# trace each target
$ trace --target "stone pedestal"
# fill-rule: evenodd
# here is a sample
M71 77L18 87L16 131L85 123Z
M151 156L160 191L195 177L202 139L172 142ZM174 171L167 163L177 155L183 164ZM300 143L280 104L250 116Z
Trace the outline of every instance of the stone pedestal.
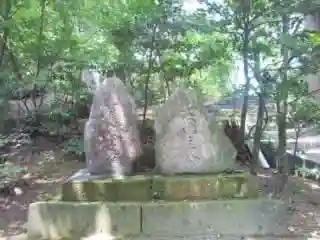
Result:
M269 240L283 239L286 229L287 206L279 200L249 199L245 200L230 200L169 202L127 203L105 203L97 202L93 203L65 202L40 202L31 204L29 208L28 237L33 240L39 239L94 239L151 240L176 240L180 239L193 240L207 239L218 240L260 239Z
M116 202L129 201L139 201L143 202L157 200L173 201L196 200L204 200L246 198L258 197L260 193L257 189L256 183L252 181L249 174L245 173L237 173L233 174L196 175L186 175L165 177L160 175L152 175L148 176L142 175L127 177L124 179L115 179L109 178L101 179L81 180L76 178L63 184L62 189L62 201L112 201Z
M110 176L127 175L121 173L132 173L133 162L140 149L140 143L133 144L138 135L133 105L127 94L117 94L126 96L120 105L122 112L127 108L126 117L120 119L120 114L111 115L106 111L108 104L118 98L106 99L107 94L101 90L100 97L96 96L91 110L90 119L85 128L88 168L80 171L63 184L60 199L56 201L34 203L29 206L28 225L27 224L29 240L85 239L104 240L176 240L181 239L188 240L221 239L225 240L254 239L276 239L286 233L287 206L281 201L266 199L259 190L257 184L248 173L235 171L235 159L236 151L215 118L206 115L194 93L182 89L177 91L157 113L155 124L156 138L156 169L163 176L144 172L144 175L125 176L121 179ZM109 127L114 127L114 123L118 123L117 130L121 127L121 131L115 131L119 139L126 135L128 144L114 146L107 141L110 135ZM109 154L110 150L126 149L131 153L124 156ZM129 135L123 126L134 126ZM119 81L116 89L125 92ZM90 132L90 125L94 131Z
M45 240L66 239L75 240L82 239L153 240L175 240L182 239L191 240L210 239L214 240L265 239L277 239L287 233L286 223L287 207L282 201L263 198L256 185L247 173L237 173L233 174L197 175L188 175L167 177L161 176L136 176L128 177L122 180L107 179L75 180L69 181L62 186L62 201L42 202L33 203L29 206L28 223L28 235L30 240Z

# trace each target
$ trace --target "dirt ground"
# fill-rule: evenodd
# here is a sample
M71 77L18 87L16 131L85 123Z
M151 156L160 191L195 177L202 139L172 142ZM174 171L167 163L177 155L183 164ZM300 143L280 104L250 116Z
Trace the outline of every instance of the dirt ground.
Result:
M18 183L16 188L13 188L14 192L0 192L0 240L13 240L26 239L25 234L26 230L25 225L27 218L28 207L30 203L37 201L51 199L58 194L60 185L69 177L78 170L85 167L85 163L78 161L62 158L63 154L60 148L53 144L40 140L41 146L39 152L32 152L28 149L22 150L14 159L18 162L14 162L27 170L25 175L21 176L22 182Z
M27 218L27 212L29 204L36 201L49 199L56 195L62 182L79 169L83 168L85 164L78 161L62 160L60 151L56 146L38 153L35 153L29 156L28 159L23 161L22 165L28 168L27 184L20 186L16 194L8 194L0 193L0 240L12 240L25 239L25 225ZM290 177L286 188L282 197L290 203L290 210L292 214L289 216L288 225L289 230L297 235L295 239L320 239L320 187L317 183L310 180L306 180L296 177ZM264 191L270 192L274 186L275 181L271 170L261 170L257 177ZM302 234L308 234L309 238L302 237ZM282 239L290 239L285 237Z

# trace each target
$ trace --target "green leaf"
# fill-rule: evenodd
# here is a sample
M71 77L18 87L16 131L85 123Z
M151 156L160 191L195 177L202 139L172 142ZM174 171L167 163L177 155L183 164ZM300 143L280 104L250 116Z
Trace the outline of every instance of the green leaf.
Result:
M309 33L310 38L312 42L315 46L320 45L320 32L316 32L314 33Z

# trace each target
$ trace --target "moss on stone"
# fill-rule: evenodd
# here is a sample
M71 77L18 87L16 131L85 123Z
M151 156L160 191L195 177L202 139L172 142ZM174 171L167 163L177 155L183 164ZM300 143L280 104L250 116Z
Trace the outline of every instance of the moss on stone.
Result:
M152 190L151 192L152 177L148 176L144 176L142 175L140 176L135 176L127 178L123 180L117 180L113 182L116 184L117 201L148 201L152 200Z
M227 174L204 175L176 176L170 177L158 176L153 178L153 191L159 193L159 199L172 201L183 200L205 200L214 199L237 198L246 198L251 197L253 198L258 197L257 185L249 181L249 174L243 173L239 173L237 174Z
M259 193L257 185L250 177L249 173L235 173L232 174L189 175L169 176L162 176L158 175L152 176L146 176L142 175L126 177L124 180L106 179L83 181L76 181L65 183L62 188L62 201L139 201L164 200L171 201L194 200L227 199L236 198L255 198L259 197Z
M144 176L134 176L123 179L110 179L112 178L95 180L83 181L78 181L68 182L63 184L62 191L62 200L65 201L127 201L147 201L151 200L151 178Z
M84 236L88 236L92 234L121 235L125 236L139 234L141 230L141 203L135 203L125 202L119 203L109 203L98 202L90 203L68 202L37 202L30 204L29 208L27 229L28 227L28 239L83 239Z

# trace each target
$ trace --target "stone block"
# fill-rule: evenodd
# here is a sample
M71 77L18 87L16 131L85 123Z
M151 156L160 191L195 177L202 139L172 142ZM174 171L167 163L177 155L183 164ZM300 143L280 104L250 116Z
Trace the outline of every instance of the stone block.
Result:
M117 201L117 191L116 186L110 178L106 180L101 180L79 181L75 181L64 183L62 186L62 201Z
M85 181L70 181L63 184L62 189L62 200L65 201L148 201L152 200L152 195L151 188L152 178L147 176L133 176L122 179L111 179L113 178L91 180Z
M110 178L102 179L94 179L85 181L75 180L64 183L62 187L62 200L67 201L150 201L155 198L158 200L179 201L184 200L201 200L220 199L243 198L256 198L260 196L256 182L251 179L249 174L245 173L236 173L232 174L191 175L164 176L156 175L157 176L147 176L141 175L124 177L124 179L114 179Z
M151 236L163 236L163 239L175 239L179 236L184 239L197 239L196 236L210 235L215 236L238 236L238 239L245 239L246 236L261 235L280 235L287 232L286 224L286 220L288 208L285 203L279 200L271 200L263 199L249 200L221 200L193 202L188 201L180 202L158 202L142 204L142 233Z
M144 176L140 175L142 176L135 176L122 180L115 180L114 182L116 186L117 192L117 197L118 201L151 201L152 199L152 191L151 187L152 181L152 177Z
M53 202L42 202L34 203L29 206L29 211L27 227L29 240L55 240L59 239L72 240L145 240L177 240L181 239L192 240L234 240L238 239L253 240L292 239L288 233L286 222L288 215L288 209L286 204L280 200L260 199L252 200L241 199L235 200L187 201L171 202L165 201L142 203L103 203L99 202L91 203ZM301 236L295 239L305 239Z
M136 235L140 233L141 229L140 214L141 208L139 204L129 203L82 203L60 202L39 202L30 204L29 208L27 228L28 232L28 239L36 240L41 239L48 239L52 240L59 239L83 239L90 236L98 235L109 236L111 240L113 236L117 236Z
M223 174L201 175L185 175L165 177L163 176L156 176L153 178L152 191L158 195L158 199L171 201L190 200L204 200L215 199L238 198L255 198L259 196L258 188L255 182L251 181L249 174L245 173L238 173L236 174Z
M122 237L120 237L109 239L105 237L98 238L98 236L93 236L92 238L84 239L82 240L151 240L205 240L299 240L306 239L309 237L305 236L288 235L282 236L276 236L272 235L264 236L250 236L232 235L208 234L195 235L181 236L173 236L155 235L151 236L147 234L142 234L138 236Z

